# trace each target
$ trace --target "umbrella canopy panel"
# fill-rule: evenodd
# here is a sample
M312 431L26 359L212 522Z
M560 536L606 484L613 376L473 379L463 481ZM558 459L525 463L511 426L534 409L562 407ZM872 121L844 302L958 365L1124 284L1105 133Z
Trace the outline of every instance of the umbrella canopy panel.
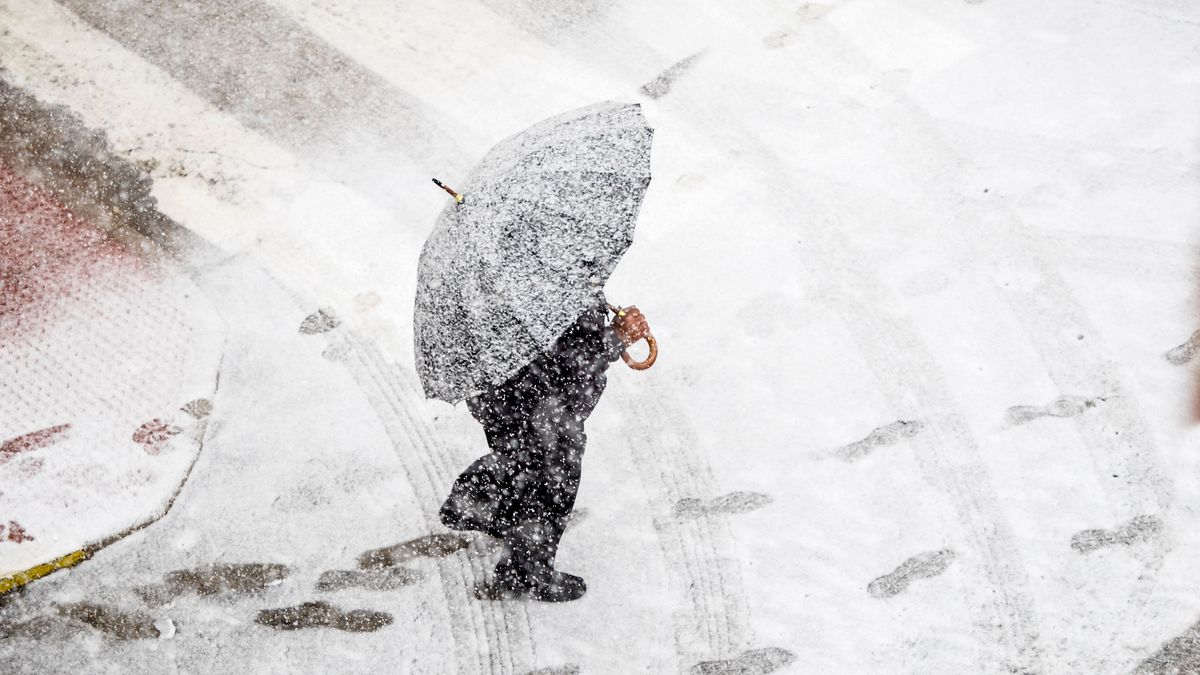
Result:
M637 214L650 179L650 150L652 135L638 105L605 102L553 117L501 142L492 149L466 181L463 203L451 203L440 217L420 257L414 321L417 366L427 395L454 403L507 379L552 344L583 311L601 300L601 288L632 241Z

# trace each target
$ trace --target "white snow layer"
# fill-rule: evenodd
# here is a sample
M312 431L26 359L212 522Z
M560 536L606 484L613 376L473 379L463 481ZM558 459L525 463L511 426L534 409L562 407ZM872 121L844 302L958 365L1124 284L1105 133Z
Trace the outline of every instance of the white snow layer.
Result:
M163 211L232 257L194 262L195 280L227 327L213 428L187 485L168 516L76 568L32 585L13 613L24 621L81 599L148 615L174 631L171 641L119 641L90 628L0 642L3 671L238 672L770 672L1130 672L1200 618L1196 371L1180 347L1197 328L1198 126L1200 118L1200 6L1182 0L1038 3L973 0L802 2L386 2L221 0L214 11L250 6L344 57L357 77L340 91L315 75L304 100L336 102L365 87L410 104L399 127L425 130L410 148L356 118L300 109L325 125L320 148L231 105L217 105L188 72L76 2L9 1L0 6L0 51L7 77L47 102L65 104L135 160L157 160L155 194ZM396 590L313 591L322 571L354 568L359 553L442 530L433 514L457 472L487 448L465 409L423 400L412 369L411 312L418 250L447 198L428 178L455 184L493 143L552 114L605 99L640 101L655 132L652 181L634 245L607 286L609 299L645 310L663 353L645 374L617 368L593 418L579 506L588 514L565 535L559 565L588 579L586 598L565 606L479 601L472 594L496 555L483 539L445 557L410 561L425 580ZM159 583L170 570L249 561L289 565L288 578L257 593L181 597L151 608L133 588ZM281 632L254 622L257 611L314 600L393 614L391 626L361 634L325 628ZM330 307L343 323L327 334L303 335L296 328L319 307ZM146 37L173 27L182 45L195 26L145 19ZM371 119L401 114L383 105Z

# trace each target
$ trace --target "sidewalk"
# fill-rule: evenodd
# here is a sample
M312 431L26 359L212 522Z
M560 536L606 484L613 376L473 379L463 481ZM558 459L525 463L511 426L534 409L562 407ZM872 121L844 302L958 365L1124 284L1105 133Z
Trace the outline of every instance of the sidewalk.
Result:
M67 211L56 199L0 163L0 269L4 272L0 313L0 497L0 537L0 579L81 550L95 549L161 515L179 490L199 453L209 402L218 380L225 325L180 266L151 262L107 238L104 231Z

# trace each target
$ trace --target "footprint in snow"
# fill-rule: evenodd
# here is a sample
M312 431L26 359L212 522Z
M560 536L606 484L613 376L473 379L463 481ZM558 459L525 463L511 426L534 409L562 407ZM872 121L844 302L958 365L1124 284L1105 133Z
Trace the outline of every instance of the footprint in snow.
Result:
M58 606L58 612L62 615L83 623L113 638L120 640L153 639L161 636L152 616L136 612L123 612L109 606L85 602L78 602Z
M742 513L758 509L771 503L773 499L769 495L752 492L732 492L706 501L698 498L688 498L682 499L675 504L674 513L676 517L685 519L696 518L709 514L731 514Z
M256 618L257 623L281 630L295 630L319 627L328 627L349 632L372 632L391 624L395 620L390 613L362 609L346 612L325 602L305 602L298 606L261 610Z
M43 639L50 639L61 640L77 634L85 629L76 622L64 618L49 616L38 616L23 622L0 621L0 640L11 638L22 638L38 640Z
M394 545L365 552L358 557L358 565L360 569L381 569L395 566L418 557L444 557L467 548L471 542L471 538L465 535L444 533L424 536Z
M322 357L333 362L339 362L347 360L353 348L347 343L343 342L339 342L329 345L322 353Z
M183 430L174 424L155 418L139 426L131 436L131 440L141 445L146 453L150 455L159 455L173 436L178 434Z
M203 419L211 414L213 408L210 400L201 398L190 401L180 408L181 410L194 418L198 420Z
M676 80L691 69L701 56L702 51L685 58L674 64L660 74L653 80L643 85L640 90L652 99L657 99L669 93L672 85Z
M796 657L794 653L784 649L774 647L747 650L730 659L706 661L698 663L690 669L690 675L764 675L775 671L795 661Z
M18 455L45 447L58 440L59 436L71 428L71 423L59 425L24 434L7 440L0 444L0 464L3 464Z
M1081 553L1086 553L1102 548L1115 545L1123 545L1128 546L1141 541L1149 541L1163 529L1163 522L1160 518L1150 515L1139 515L1111 530L1101 529L1094 529L1084 530L1075 534L1071 541L1071 547Z
M833 454L849 462L856 461L872 453L878 448L898 443L905 439L915 436L924 429L924 424L917 420L898 420L873 430L864 438L834 450Z
M1170 363L1176 365L1183 365L1191 361L1200 349L1200 330L1196 330L1186 342L1168 351L1164 354L1164 358Z
M340 325L340 321L332 309L328 308L321 308L316 312L311 314L304 319L299 328L301 334L309 335L323 333L330 331Z
M1014 406L1007 409L1006 416L1009 422L1014 425L1023 424L1042 417L1048 417L1067 418L1081 415L1088 410L1097 406L1099 402L1106 401L1103 397L1091 398L1080 396L1062 396L1043 406Z
M315 590L326 592L341 590L352 587L380 591L394 590L419 583L426 577L422 572L404 567L392 567L383 569L359 570L329 570L320 575Z
M581 671L580 666L576 664L563 664L565 665L553 666L527 671L522 675L579 675Z
M867 589L870 595L877 598L885 598L892 597L906 590L910 583L916 579L933 577L942 574L957 555L952 549L943 550L924 552L908 558L890 573L879 577L870 582Z
M240 564L223 564L168 572L163 577L163 583L134 588L135 592L150 606L161 606L186 593L207 597L231 594L250 594L280 583L289 576L291 569L285 565L272 563L244 563Z

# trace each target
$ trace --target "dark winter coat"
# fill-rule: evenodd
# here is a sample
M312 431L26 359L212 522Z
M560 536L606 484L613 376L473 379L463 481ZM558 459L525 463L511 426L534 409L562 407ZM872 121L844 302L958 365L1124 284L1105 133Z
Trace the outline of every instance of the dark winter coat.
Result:
M497 536L524 521L533 520L551 525L559 534L573 506L581 475L581 462L586 442L583 424L596 405L606 385L606 370L619 356L624 346L608 323L603 303L582 315L551 348L503 384L467 400L468 411L482 424L492 452L473 463L456 481L441 511L442 521L451 528L483 530Z

